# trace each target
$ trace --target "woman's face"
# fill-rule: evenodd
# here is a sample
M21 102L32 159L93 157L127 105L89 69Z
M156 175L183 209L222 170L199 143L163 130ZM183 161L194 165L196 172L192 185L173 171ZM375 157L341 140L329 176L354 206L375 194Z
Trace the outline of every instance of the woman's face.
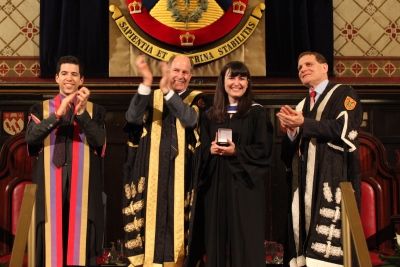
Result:
M229 68L226 72L224 80L225 90L228 96L230 103L236 103L245 93L248 87L248 81L247 77L239 76L233 77L232 78L230 69Z

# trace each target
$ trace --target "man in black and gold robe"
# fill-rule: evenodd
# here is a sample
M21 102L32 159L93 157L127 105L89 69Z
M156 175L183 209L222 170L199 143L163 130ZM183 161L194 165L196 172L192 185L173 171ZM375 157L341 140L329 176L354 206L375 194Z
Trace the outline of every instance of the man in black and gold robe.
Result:
M136 62L136 66L143 77L143 81L138 88L138 92L132 99L126 114L127 124L126 128L129 132L130 138L127 161L125 165L124 202L123 215L124 213L125 246L130 263L134 266L143 265L152 267L154 263L172 266L182 266L184 261L188 254L190 220L193 216L192 208L194 204L197 163L196 157L199 144L198 126L200 106L202 102L199 97L200 91L191 91L187 88L191 77L191 63L188 57L178 54L162 67L163 76L160 82L160 89L152 91L151 88L153 76L143 56L139 57Z
M310 267L319 266L336 267L343 266L343 254L341 224L341 195L340 182L347 181L351 182L358 198L360 190L360 183L358 161L358 144L357 137L362 118L362 111L359 98L351 86L330 83L327 76L328 66L324 57L317 52L304 52L299 56L298 67L299 77L302 83L309 88L310 94L300 102L294 110L287 106L282 107L277 115L283 128L287 131L287 135L283 141L282 152L282 157L288 169L292 168L292 159L296 155L299 168L292 171L299 177L293 177L292 186L293 195L290 220L289 239L289 250L285 252L291 267L305 266Z

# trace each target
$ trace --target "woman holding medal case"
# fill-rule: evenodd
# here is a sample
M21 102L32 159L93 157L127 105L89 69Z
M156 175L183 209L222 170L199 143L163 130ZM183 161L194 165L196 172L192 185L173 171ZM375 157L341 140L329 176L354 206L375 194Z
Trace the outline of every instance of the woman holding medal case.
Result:
M218 78L213 105L203 116L201 124L202 162L201 173L200 204L199 213L204 211L205 265L212 267L244 267L265 266L264 238L265 226L265 191L264 184L267 174L271 149L271 143L268 139L266 113L263 107L253 101L250 72L244 63L237 61L233 61L224 66Z

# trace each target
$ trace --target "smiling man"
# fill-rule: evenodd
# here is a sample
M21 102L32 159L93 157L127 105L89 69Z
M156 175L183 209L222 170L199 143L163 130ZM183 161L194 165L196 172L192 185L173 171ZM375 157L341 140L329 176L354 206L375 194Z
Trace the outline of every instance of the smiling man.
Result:
M161 63L162 75L160 82L160 89L152 90L153 76L144 56L139 56L136 61L136 66L144 81L139 85L138 92L132 99L126 114L127 123L126 128L130 138L127 161L125 165L124 223L124 229L126 233L125 246L128 257L133 266L152 266L166 264L173 266L182 266L183 262L187 256L187 250L190 240L189 224L193 216L192 207L196 182L196 155L199 145L198 123L201 109L203 108L200 91L193 91L188 88L191 77L192 68L190 59L183 55L175 55L168 63Z
M280 121L281 126L287 134L282 143L282 156L288 171L292 170L292 161L295 157L300 169L293 171L298 177L293 176L292 187L292 202L291 219L289 233L289 250L286 254L291 267L305 266L310 267L324 266L331 267L343 266L343 255L340 213L341 205L341 194L339 183L343 181L351 181L358 197L360 190L360 183L358 163L358 142L357 137L362 118L362 111L360 101L354 89L349 86L329 82L327 61L321 54L314 52L303 52L298 59L298 74L301 81L309 90L309 95L302 100L294 110L288 106L283 106L277 116Z
M30 155L35 158L36 162L33 172L33 180L38 186L36 201L36 218L35 222L36 236L36 261L35 266L45 267L80 266L91 266L96 264L96 256L100 255L102 247L104 222L102 199L103 186L102 171L102 160L105 144L105 127L104 123L105 113L104 108L88 101L90 90L82 86L83 82L82 68L77 58L72 56L64 56L59 59L55 79L59 88L59 92L54 98L33 105L30 110L30 116L25 137Z

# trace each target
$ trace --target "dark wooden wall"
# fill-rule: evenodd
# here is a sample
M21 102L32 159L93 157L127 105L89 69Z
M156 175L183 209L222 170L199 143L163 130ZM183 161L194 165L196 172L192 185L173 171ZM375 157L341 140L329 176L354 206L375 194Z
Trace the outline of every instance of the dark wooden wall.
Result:
M107 224L106 243L122 238L123 234L122 227L121 205L122 187L122 166L125 155L126 136L122 129L125 123L124 114L134 93L137 86L137 82L110 79L106 81L89 82L85 85L92 91L91 101L103 105L107 110L106 122L107 132L107 147L104 172L105 176L105 191L108 196L107 211ZM280 241L284 235L285 227L276 227L273 221L285 220L285 213L279 212L287 208L287 184L284 174L284 168L279 158L282 133L279 132L275 115L282 104L294 105L304 97L306 90L296 82L268 83L263 80L254 79L254 89L257 101L265 106L274 129L274 145L271 172L271 176L267 182L268 193L267 198L268 205L267 232L267 238L276 241ZM389 165L399 168L400 148L400 85L376 84L354 84L353 86L359 93L363 107L364 115L363 129L381 140L387 150ZM52 81L46 81L41 83L19 84L7 84L0 85L0 118L3 122L3 113L8 111L19 112L24 112L26 124L29 107L34 103L52 97L58 90ZM214 79L194 79L192 86L205 92L210 101L213 95ZM1 126L0 133L0 147L9 136ZM274 209L279 206L279 210Z

